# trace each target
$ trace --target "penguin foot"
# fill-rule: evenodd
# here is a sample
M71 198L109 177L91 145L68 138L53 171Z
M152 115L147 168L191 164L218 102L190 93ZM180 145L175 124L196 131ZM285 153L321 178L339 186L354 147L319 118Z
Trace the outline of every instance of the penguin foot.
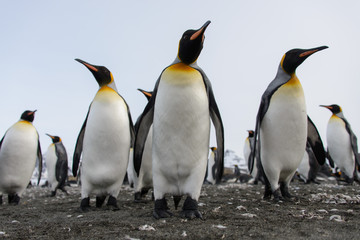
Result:
M117 199L114 197L110 195L107 203L107 206L112 208L113 212L114 211L120 210L120 209L117 204Z
M9 194L8 197L8 203L11 205L18 205L20 200L20 197L16 194Z
M265 185L265 189L263 199L266 200L270 200L272 195L272 193L271 186L269 185Z
M198 210L198 206L197 201L193 199L189 196L188 196L185 201L182 209L181 216L182 217L186 217L184 218L191 219L198 218L203 219L202 215Z
M173 196L174 204L175 206L175 210L177 210L179 203L182 197L183 196Z
M106 198L106 196L96 196L96 208L101 208Z
M141 192L135 192L134 197L134 202L137 203L143 202Z
M283 195L284 200L290 201L288 200L293 200L295 197L289 193L288 186L285 184L280 184L280 189L282 197Z
M86 212L90 210L90 197L86 197L88 198L85 198L81 200L80 209L82 212Z
M167 202L165 198L161 199L155 200L155 205L154 209L153 216L155 219L166 218L173 216L173 214L169 211L168 210Z
M274 196L274 200L275 202L279 202L284 200L281 194L281 191L279 187L277 190L276 190L272 193Z

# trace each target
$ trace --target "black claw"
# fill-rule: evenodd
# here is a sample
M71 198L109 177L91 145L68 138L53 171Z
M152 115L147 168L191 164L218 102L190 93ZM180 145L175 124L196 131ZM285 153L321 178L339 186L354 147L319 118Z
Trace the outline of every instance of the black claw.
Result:
M265 190L263 198L265 200L270 200L272 195L272 193L271 186L267 184L265 186Z
M274 201L277 202L282 201L283 200L283 196L282 198L281 193L280 188L279 188L272 193L274 197Z
M114 211L119 210L119 208L117 204L117 199L114 197L110 195L107 203L107 206L112 207Z
M202 216L202 215L198 210L198 206L197 201L188 196L185 200L184 204L182 209L181 216L187 218L187 219L191 219L198 218L203 219Z
M155 205L153 213L153 215L155 219L166 218L173 216L173 214L169 211L168 210L167 202L165 198L161 199L155 200Z

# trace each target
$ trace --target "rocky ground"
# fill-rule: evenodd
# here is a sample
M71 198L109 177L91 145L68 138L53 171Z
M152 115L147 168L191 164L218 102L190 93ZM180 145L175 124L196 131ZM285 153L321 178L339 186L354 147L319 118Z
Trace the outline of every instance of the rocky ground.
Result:
M179 210L174 210L173 203L169 201L170 209L176 215L167 219L155 220L152 216L153 203L150 196L142 203L133 203L133 191L127 186L123 187L118 197L119 211L112 211L105 207L84 213L78 210L80 202L80 188L76 186L68 187L68 197L60 191L56 197L48 197L50 191L45 188L34 187L26 190L18 206L10 206L5 202L8 198L4 197L4 204L0 206L0 239L150 239L359 239L360 231L360 186L356 184L351 186L338 185L335 181L323 181L320 185L312 184L307 185L296 181L291 184L291 192L298 196L298 200L291 202L283 202L277 203L262 200L263 186L249 183L224 183L216 186L204 185L199 202L199 208L205 220L196 219L192 220L182 219L179 215ZM94 199L90 204L95 205Z

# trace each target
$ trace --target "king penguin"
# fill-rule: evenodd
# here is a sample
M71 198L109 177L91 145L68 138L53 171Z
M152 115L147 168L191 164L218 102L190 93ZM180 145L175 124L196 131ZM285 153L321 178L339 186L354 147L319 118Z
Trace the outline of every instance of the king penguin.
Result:
M134 147L134 153L135 169L139 169L146 139L151 125L153 125L152 160L155 203L153 215L156 219L168 217L172 215L168 208L165 194L174 195L175 207L180 196L187 195L182 208L181 216L189 219L202 217L197 205L205 175L209 148L210 128L210 117L214 125L217 141L219 171L216 177L217 182L220 182L223 171L224 147L224 130L219 110L217 106L210 82L203 71L197 64L197 59L202 49L204 40L204 33L211 21L207 21L199 30L186 30L180 40L176 59L172 64L164 69L156 83L152 96L141 116Z
M206 177L206 183L215 184L216 182L216 171L217 171L216 167L218 166L217 163L217 148L215 147L211 147L210 150L211 150L209 159L208 159Z
M89 69L95 78L99 85L99 89L90 105L86 118L79 134L75 148L73 159L73 175L76 176L80 160L81 153L82 154L81 177L81 199L80 210L86 211L90 206L90 193L96 193L96 207L101 207L109 194L107 205L116 209L118 208L116 199L118 195L126 173L129 158L129 154L134 135L134 130L129 108L126 102L119 94L116 87L112 73L106 67L93 65L79 59L75 59Z
M66 181L68 176L68 158L66 150L64 146L60 137L58 136L53 136L49 134L45 134L52 139L52 143L49 146L46 153L45 158L48 174L48 181L50 185L51 189L51 196L55 196L57 189L59 189L66 193L65 186Z
M339 105L334 104L332 105L319 105L328 109L333 113L327 124L327 141L328 155L331 161L333 161L345 176L345 181L350 184L353 183L354 176L357 176L356 171L356 164L360 166L360 161L358 153L357 137L353 132L349 123L345 118L342 109Z
M256 140L260 141L258 147L260 159L265 175L265 190L264 199L269 199L273 193L275 202L284 199L291 199L292 197L288 190L289 184L304 155L307 139L310 138L311 147L315 148L314 153L319 156L318 161L325 162L325 154L324 150L319 143L320 136L308 131L308 120L303 89L300 82L295 73L296 68L308 57L314 53L328 48L325 46L311 49L293 49L285 53L282 58L275 78L270 84L262 96L260 105L256 120L256 126L254 135L255 141L252 151L252 166L257 146Z
M134 199L135 197L135 202L140 202L142 199L148 192L153 186L152 163L152 135L153 137L152 130L152 125L149 130L148 135L146 139L140 168L138 172L139 172L135 188L135 192ZM141 89L137 89L141 92L142 92L147 99L149 101L152 95L152 92L143 90ZM136 132L139 124L139 120L142 118L140 117L139 116L138 120L135 125L135 132Z
M245 140L244 145L243 152L246 163L247 163L249 172L250 172L251 167L250 165L251 161L250 158L251 154L251 150L255 140L254 137L254 131L252 130L246 130L248 131L248 135ZM258 181L264 182L261 172L261 171L257 170L261 168L261 166L258 166L261 164L257 157L255 152L254 164L253 168L251 172L251 175L254 180L254 185L258 184Z
M20 120L10 127L6 132L0 142L0 203L2 203L2 194L8 194L8 202L12 205L17 205L19 202L22 194L28 185L35 167L38 158L39 164L39 170L38 185L40 181L42 169L42 156L38 132L32 124L36 110L32 111L26 110L21 116Z

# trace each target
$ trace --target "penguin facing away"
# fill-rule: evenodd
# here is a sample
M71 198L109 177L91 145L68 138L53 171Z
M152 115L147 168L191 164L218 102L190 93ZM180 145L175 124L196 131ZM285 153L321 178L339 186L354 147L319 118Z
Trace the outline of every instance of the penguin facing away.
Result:
M40 181L42 169L42 156L38 132L32 124L36 110L32 111L26 110L21 116L20 120L11 126L6 132L0 142L0 203L2 203L2 194L7 194L9 204L13 205L17 205L19 202L22 194L28 185L35 167L38 158L39 164L39 168L38 185Z
M350 184L353 183L354 175L356 179L356 165L360 165L360 159L358 153L357 137L353 132L349 123L344 116L342 109L339 105L334 104L332 105L319 105L322 107L329 109L332 113L327 126L327 145L329 157L332 160L345 176L345 181Z
M51 196L55 196L58 188L67 194L67 192L65 189L65 185L68 175L68 158L66 150L62 142L62 139L58 136L53 136L49 134L45 134L52 139L52 143L49 146L47 150L45 159L47 167L48 173L48 181L50 185L51 189Z
M318 172L320 168L320 165L317 160L312 150L312 149L308 142L306 145L306 149L304 153L304 155L300 164L298 167L297 171L299 175L300 179L301 179L307 184L312 182L317 184L320 183L316 181L316 177Z
M135 202L139 202L143 200L142 199L148 192L153 186L152 162L152 125L149 130L148 135L145 142L144 149L141 162L141 166L139 170L137 181L135 187L135 194L134 196ZM152 95L152 92L146 91L141 89L137 89L141 92L142 92L147 99L149 101ZM141 117L139 117L135 125L135 131L136 133Z
M80 210L86 211L90 206L90 193L96 193L96 207L101 207L108 194L109 196L107 206L118 209L116 198L118 195L126 173L129 156L129 152L132 145L134 134L133 125L129 108L127 104L117 91L113 76L111 72L106 67L93 65L79 59L75 59L89 69L95 78L99 85L99 89L90 105L86 118L79 134L75 148L73 159L73 175L76 176L79 165L81 153L82 154L81 171L81 199Z
M327 46L310 49L293 49L284 54L280 63L275 79L271 82L261 98L261 102L256 120L255 137L255 142L252 150L251 159L251 166L253 166L256 148L258 148L260 160L265 174L265 188L264 199L270 199L272 194L276 202L283 198L291 200L292 196L287 189L294 174L302 159L306 145L307 139L311 145L318 160L323 163L325 160L325 154L324 150L319 143L320 136L313 132L309 132L308 126L309 118L307 117L304 93L300 82L295 73L297 67L308 57L314 53L327 48ZM259 148L257 145L257 139L259 142Z
M187 30L180 39L177 57L173 63L164 69L156 83L152 96L142 114L136 134L134 152L135 170L140 168L146 138L151 125L153 132L152 155L155 204L153 215L156 219L172 216L168 209L165 194L173 195L176 207L181 195L187 195L182 209L181 216L191 219L196 217L203 218L198 210L197 203L205 175L209 145L210 129L210 117L214 125L216 131L219 170L215 181L220 182L223 171L224 147L224 132L221 118L210 83L204 72L197 66L197 59L203 47L204 33L211 21L207 21L199 30Z

